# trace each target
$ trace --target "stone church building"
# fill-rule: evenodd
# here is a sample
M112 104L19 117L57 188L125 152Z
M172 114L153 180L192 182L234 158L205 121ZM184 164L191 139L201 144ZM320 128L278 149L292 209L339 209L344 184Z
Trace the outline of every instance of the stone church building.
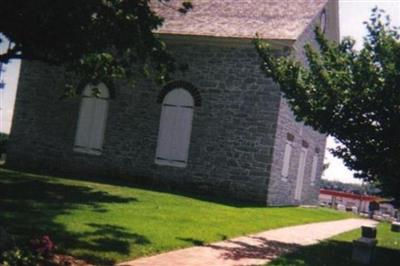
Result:
M313 204L317 202L324 155L326 137L296 121L277 85L261 72L259 58L252 43L255 34L268 41L277 52L294 56L305 62L303 47L305 43L313 43L313 30L318 24L330 39L339 40L338 0L193 0L194 9L184 15L171 8L165 8L154 1L153 9L166 19L158 32L178 61L188 63L189 71L175 74L173 81L161 88L149 80L138 81L134 87L128 82L118 81L113 84L88 84L81 92L81 97L60 99L65 78L62 69L34 61L22 62L9 145L7 165L14 168L75 176L100 176L113 179L122 177L140 182L163 185L173 188L195 190L203 193L274 205ZM98 87L100 97L92 97L92 86ZM174 0L168 5L177 5L179 1Z

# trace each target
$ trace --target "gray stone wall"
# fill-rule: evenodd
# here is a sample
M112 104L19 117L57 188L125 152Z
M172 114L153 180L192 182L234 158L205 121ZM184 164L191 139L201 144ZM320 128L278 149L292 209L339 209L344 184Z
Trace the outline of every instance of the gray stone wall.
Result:
M320 178L322 173L326 135L320 134L309 127L295 121L293 114L284 98L281 103L275 142L272 167L268 192L268 205L275 205L310 204L317 204L318 199ZM304 140L308 145L307 152L305 172L303 183L301 201L298 201L294 199L299 163L299 157ZM283 165L283 158L288 132L294 136L292 144L292 150L288 178L282 177L281 173ZM314 154L318 155L318 163L316 179L312 185L311 179L312 163Z
M281 96L279 88L259 70L259 59L253 46L206 40L199 42L187 39L168 44L178 61L189 63L189 71L184 74L175 74L175 79L189 82L199 89L202 105L195 107L188 163L186 169L154 164L161 108L157 100L161 88L150 81L140 81L134 85L119 81L115 85L115 98L110 99L103 151L100 156L78 153L73 151L73 147L80 102L78 98L59 100L65 80L62 70L39 63L26 61L22 63L7 161L8 166L21 169L81 176L90 175L103 176L111 179L121 177L139 182L163 184L167 186L192 190L250 201L262 202L270 205L317 204L326 137L296 121L285 100ZM309 144L301 202L294 200L300 149L304 140ZM294 139L289 179L282 179L281 173L287 133L294 135ZM294 56L306 63L302 47L313 38L313 26L320 20L318 15L313 23L302 35L294 45ZM310 185L312 158L317 148L319 160L316 183Z
M187 168L178 168L154 164L161 107L156 101L161 88L148 81L140 81L134 86L124 82L115 83L116 97L109 101L109 109L103 151L100 156L77 153L73 151L73 147L80 102L78 98L63 100L59 99L64 78L61 70L36 62L23 61L22 65L7 161L8 166L31 170L59 173L81 176L88 175L98 175L110 178L122 177L141 182L153 182L235 198L266 203L268 178L270 174L278 112L280 107L280 94L278 88L259 71L259 60L252 46L245 47L207 44L180 43L169 45L178 60L189 64L189 70L185 75L177 74L176 79L188 81L199 89L202 99L202 105L194 109L193 127Z
M310 127L300 122L296 122L295 117L283 96L280 105L275 141L272 167L269 186L267 204L273 205L310 204L317 204L320 185L320 180L322 173L326 142L326 135L318 133ZM306 65L307 63L303 48L305 44L310 43L315 47L317 47L314 37L314 28L320 20L319 14L310 25L303 33L294 45L292 55ZM307 150L306 165L300 202L294 199L299 163L299 155L301 151L303 141L307 142L309 146ZM282 177L281 173L283 165L283 157L288 133L292 134L294 138L289 171L289 177L286 179ZM314 154L318 155L318 163L316 179L312 185L311 179L312 163ZM326 23L330 26L337 25L334 23ZM333 30L327 28L328 33ZM327 19L334 19L331 16ZM317 154L316 150L320 151Z

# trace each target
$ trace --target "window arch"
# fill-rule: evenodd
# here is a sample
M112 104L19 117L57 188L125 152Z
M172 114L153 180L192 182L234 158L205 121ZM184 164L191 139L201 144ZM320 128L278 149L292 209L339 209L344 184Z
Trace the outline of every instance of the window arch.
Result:
M102 150L107 116L108 108L108 102L110 95L108 89L104 83L100 83L96 85L90 84L85 87L82 92L82 97L76 133L75 140L74 150L78 152L93 154L97 155L101 154Z
M166 95L171 91L177 88L183 88L191 94L194 100L194 105L197 106L201 106L201 102L202 102L200 93L198 89L192 84L186 81L182 80L177 80L169 82L167 85L166 84L160 92L157 99L157 102L161 104L163 101Z
M162 107L160 121L155 163L162 165L167 165L181 167L185 167L187 164L190 141L192 127L192 123L194 107L194 100L191 94L186 89L180 88L175 88L166 94L162 102Z

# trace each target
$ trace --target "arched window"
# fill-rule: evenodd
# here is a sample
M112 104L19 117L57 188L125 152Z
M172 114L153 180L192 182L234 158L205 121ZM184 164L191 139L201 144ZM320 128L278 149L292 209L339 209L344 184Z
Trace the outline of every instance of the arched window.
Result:
M97 155L101 154L102 150L107 115L109 95L109 89L102 83L95 85L87 85L82 92L82 97L76 133L74 150L78 152L93 154Z
M156 155L155 163L162 165L167 165L181 167L185 167L187 163L190 141L192 125L194 101L192 95L186 90L181 88L177 88L170 91L163 99L162 106Z

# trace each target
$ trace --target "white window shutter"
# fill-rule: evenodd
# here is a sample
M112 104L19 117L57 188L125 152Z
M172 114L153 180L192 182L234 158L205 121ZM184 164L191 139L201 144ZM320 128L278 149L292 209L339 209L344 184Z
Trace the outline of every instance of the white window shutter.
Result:
M175 127L176 125L173 144L172 151L173 149L174 153L172 157L174 160L186 163L188 157L188 153L190 142L192 123L193 109L188 107L179 107L177 111L176 120Z
M93 113L93 117L91 131L91 138L89 147L94 150L101 150L103 145L103 141L106 123L107 115L108 104L107 100L96 98L98 99L94 99L95 103L95 107Z
M179 157L181 140L180 137L180 131L182 127L181 120L181 111L179 107L175 106L170 108L173 109L173 117L170 121L168 128L170 130L169 134L171 137L168 149L169 149L169 152L168 159L172 161L178 162L180 159Z
M156 163L162 165L167 165L185 167L187 162L189 149L193 115L193 108L194 102L190 93L183 89L175 89L168 93L164 99L161 113L159 131L156 155Z
M171 155L171 144L173 140L173 136L175 119L176 108L172 106L163 106L160 121L159 135L158 139L157 154L157 159L162 160L166 160L170 159Z
M314 154L313 159L312 165L311 180L311 184L313 185L316 179L317 170L318 164L318 155L316 154Z
M75 140L75 145L74 150L80 152L100 155L103 144L108 108L108 103L107 99L109 95L107 87L102 83L97 86L100 93L99 97L93 96L93 86L89 85L84 89L80 109Z
M91 131L93 114L95 107L95 102L92 98L84 97L81 102L77 128L75 142L75 146L80 147L85 147L89 146L91 135L90 137Z
M298 170L296 184L295 193L295 197L293 197L297 200L301 200L301 196L302 192L304 179L305 169L307 154L307 149L303 148L302 148L300 153Z
M287 178L289 174L290 163L292 148L291 144L288 141L285 146L283 162L282 171L282 176L283 178Z

